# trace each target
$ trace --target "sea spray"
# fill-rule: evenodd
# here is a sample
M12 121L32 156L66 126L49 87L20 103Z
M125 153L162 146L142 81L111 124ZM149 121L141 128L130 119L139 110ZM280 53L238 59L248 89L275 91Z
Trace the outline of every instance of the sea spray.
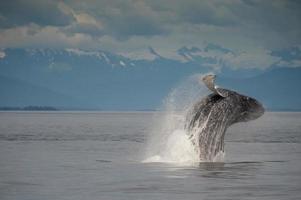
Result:
M149 135L146 151L146 158L142 162L160 162L183 163L195 163L200 161L199 158L196 146L192 142L191 138L185 129L185 123L187 119L187 114L194 103L208 94L208 90L200 80L202 75L200 74L196 74L183 81L168 94L163 103L162 110L154 115L154 125L153 129Z

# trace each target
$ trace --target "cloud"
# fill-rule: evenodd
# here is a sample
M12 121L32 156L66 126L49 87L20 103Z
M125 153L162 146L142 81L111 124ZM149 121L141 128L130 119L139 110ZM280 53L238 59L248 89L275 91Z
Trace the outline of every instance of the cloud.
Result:
M120 40L126 40L133 36L143 36L148 37L156 35L166 34L168 31L165 22L161 21L166 18L161 14L153 10L151 6L144 1L132 0L122 0L108 1L110 0L92 1L93 0L83 1L73 0L71 1L65 1L63 8L64 7L68 7L67 11L68 9L74 15L77 20L78 24L73 24L77 26L82 23L78 21L78 16L80 12L80 14L88 16L101 23L102 29L102 35L106 34L116 38ZM90 32L94 36L95 29ZM87 22L83 24L87 27ZM84 32L89 33L89 30ZM79 31L82 28L78 28ZM75 29L71 30L74 32Z
M161 1L147 1L151 4L156 8L158 8L161 6L164 8L166 12L172 13L173 19L168 19L172 24L174 21L182 23L195 24L202 24L214 26L234 26L239 22L236 17L231 11L228 6L228 2L214 1L215 0L208 1L204 1L186 0L185 2L180 0L175 0L171 5L171 2L167 0Z
M6 58L5 57L6 55L4 51L0 51L0 59Z
M275 50L270 53L273 55L279 57L283 60L285 61L301 59L301 46L294 46L292 47L284 49L276 50Z
M101 36L105 34L103 25L101 21L99 20L97 20L93 17L89 15L84 13L80 13L78 14L74 13L74 16L76 20L71 25L67 26L63 29L64 32L68 34L82 33L87 34L93 37L97 36Z
M262 49L263 50L258 50L255 52L243 52L236 54L226 54L226 55L222 57L222 62L224 65L233 69L247 68L248 69L256 68L260 69L264 69L268 68L274 64L279 61L279 58L272 56L269 51Z
M161 20L165 17L159 14L159 13L154 11L149 5L142 1L120 1L117 3L103 5L105 8L104 12L97 16L102 20L103 20L108 34L119 39L125 39L131 36L150 36L163 34L167 32L166 28Z
M204 46L200 48L195 47L187 48L189 47L184 47L178 50L178 53L184 57L188 61L198 62L200 65L210 67L218 71L223 67L227 67L233 69L242 69L240 68L250 69L255 68L260 69L264 69L268 68L279 61L281 58L271 55L271 52L264 49L256 49L256 51L234 51L224 47L214 44L209 43Z
M6 29L4 31L0 31L0 40L1 48L7 47L7 46L11 47L20 48L42 48L40 47L55 48L77 47L81 46L83 48L92 48L96 45L94 41L91 36L85 34L77 33L71 36L66 34L56 27L49 26L45 27L41 27L31 24L31 25Z
M279 62L276 63L275 66L284 67L301 67L301 46L295 46L290 48L273 51L271 54L274 56L276 56L280 59Z
M60 9L58 5L58 1L38 0L12 0L8 1L1 1L0 12L0 28L8 28L25 25L29 24L34 23L41 26L49 26L47 25L56 26L64 26L70 24L74 20L73 16L65 13Z
M255 66L263 68L275 62L280 57L270 52L280 49L301 45L301 26L300 22L301 16L301 1L288 1L280 0L270 1L248 0L230 0L226 1L214 0L199 1L195 0L101 0L88 0L84 1L78 0L53 1L41 0L15 0L2 2L0 9L0 37L1 47L40 47L101 49L135 57L135 54L147 54L150 45L161 55L169 58L184 59L177 54L176 50L183 46L193 46L202 47L206 44L215 44L237 53L225 55L219 61L226 65L251 67Z
M297 67L301 67L301 60L296 60L286 61L283 60L279 61L279 62L275 64L275 66L282 67L290 67L294 68Z

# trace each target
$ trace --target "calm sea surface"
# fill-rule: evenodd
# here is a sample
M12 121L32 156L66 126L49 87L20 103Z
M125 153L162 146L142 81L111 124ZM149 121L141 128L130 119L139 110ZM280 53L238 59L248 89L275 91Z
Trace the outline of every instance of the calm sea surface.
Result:
M27 200L50 200L57 199L84 200L97 199L104 200L127 199L131 200L136 199L195 199L199 200L206 199L267 199L271 200L280 199L288 200L292 199L301 200L301 113L267 113L261 118L253 122L237 124L229 129L226 135L226 155L224 163L203 163L192 166L185 166L163 163L142 163L148 135L153 127L153 123L155 114L151 112L133 112L115 113L93 112L0 112L0 200L18 199Z

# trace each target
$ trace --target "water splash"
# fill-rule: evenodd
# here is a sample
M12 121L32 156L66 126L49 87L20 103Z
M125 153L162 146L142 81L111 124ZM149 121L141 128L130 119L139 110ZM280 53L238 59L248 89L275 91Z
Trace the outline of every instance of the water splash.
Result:
M202 74L196 74L183 81L175 88L169 94L164 101L162 111L154 115L154 125L153 130L149 136L148 141L146 155L146 159L142 162L156 162L179 163L183 164L186 163L196 163L200 162L198 149L199 149L190 137L185 128L185 124L189 111L194 103L203 97L208 95L209 91L201 81ZM193 136L197 137L197 133Z
M165 144L166 146L161 151L154 155L149 157L142 162L157 162L178 163L191 163L198 162L198 156L194 150L194 148L187 135L185 131L183 130L177 129L179 130L174 130L168 137Z

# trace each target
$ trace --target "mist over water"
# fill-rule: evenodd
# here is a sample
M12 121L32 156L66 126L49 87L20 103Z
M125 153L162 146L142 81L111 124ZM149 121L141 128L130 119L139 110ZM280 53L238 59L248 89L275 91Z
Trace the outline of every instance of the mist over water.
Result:
M189 137L189 135L185 129L185 123L189 116L189 112L194 103L195 103L210 93L201 80L202 74L195 74L184 80L168 94L164 101L161 109L162 111L154 115L153 128L149 135L147 142L146 157L142 162L163 162L179 164L192 164L200 162L198 154L198 147L194 145Z

